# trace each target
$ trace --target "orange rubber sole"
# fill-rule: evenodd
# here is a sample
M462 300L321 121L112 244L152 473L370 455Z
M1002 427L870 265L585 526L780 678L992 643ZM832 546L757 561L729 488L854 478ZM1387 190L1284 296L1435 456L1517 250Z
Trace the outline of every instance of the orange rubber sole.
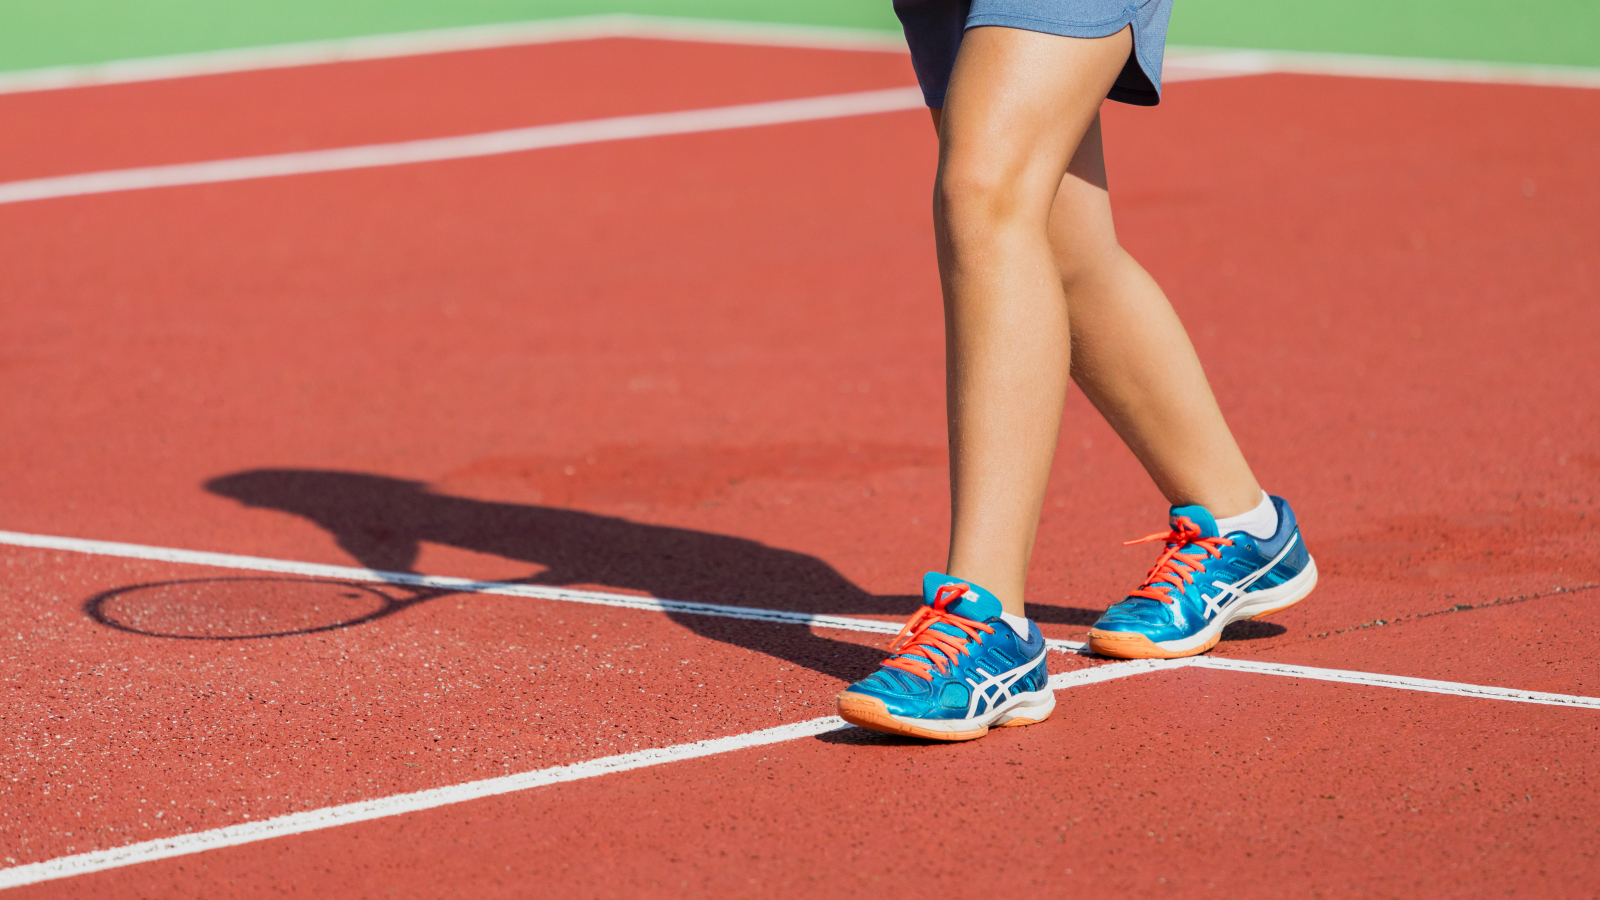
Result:
M1135 632L1114 632L1091 629L1089 633L1089 649L1098 655L1123 659L1166 659L1183 658L1202 654L1216 646L1220 640L1221 632L1211 638L1209 642L1189 650L1175 651L1162 648L1143 634ZM1261 619L1291 607L1302 600L1303 596L1281 606L1250 616L1250 620Z
M1168 659L1188 657L1201 654L1213 648L1220 639L1220 632L1208 642L1190 650L1176 651L1162 648L1143 634L1135 632L1114 632L1092 629L1089 633L1089 650L1098 655L1121 659Z
M846 721L864 728L884 733L916 738L951 742L977 739L987 734L991 726L955 732L939 731L910 724L894 717L881 700L869 696L845 692L837 697L838 715ZM1034 724L1044 720L1016 717L992 727L1016 727Z

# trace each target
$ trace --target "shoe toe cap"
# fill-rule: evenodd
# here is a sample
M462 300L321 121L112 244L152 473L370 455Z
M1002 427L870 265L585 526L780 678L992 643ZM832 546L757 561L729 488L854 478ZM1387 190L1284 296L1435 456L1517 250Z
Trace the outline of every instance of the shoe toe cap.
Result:
M840 696L870 697L882 703L889 713L909 718L959 718L965 715L971 694L967 686L954 678L942 677L926 680L897 670L884 668L850 686Z
M1142 598L1129 598L1110 607L1102 614L1093 627L1100 630L1116 631L1127 630L1142 630L1171 624L1172 617L1165 604Z
M1177 639L1185 636L1184 630L1174 622L1171 609L1165 604L1140 598L1132 598L1109 608L1093 626L1093 631L1099 633L1122 633L1142 635L1152 641L1163 641Z

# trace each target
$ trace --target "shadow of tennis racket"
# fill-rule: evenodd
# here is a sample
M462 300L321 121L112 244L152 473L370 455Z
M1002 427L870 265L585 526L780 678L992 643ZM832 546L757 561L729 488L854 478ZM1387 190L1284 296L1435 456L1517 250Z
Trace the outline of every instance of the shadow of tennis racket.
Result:
M94 620L110 628L144 636L212 641L287 637L342 629L376 621L422 602L456 592L442 589L293 577L234 577L173 580L124 586L95 595L86 601L83 609Z

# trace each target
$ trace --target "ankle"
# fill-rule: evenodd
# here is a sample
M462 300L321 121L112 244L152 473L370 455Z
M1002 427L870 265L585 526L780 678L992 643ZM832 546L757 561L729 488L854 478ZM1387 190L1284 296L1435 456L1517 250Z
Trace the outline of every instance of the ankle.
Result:
M1029 637L1030 633L1030 624L1028 619L1022 615L1018 615L1007 612L1002 612L1001 617L1004 622L1010 626L1020 638L1026 641Z
M1278 526L1278 515L1275 505L1266 492L1262 490L1260 502L1252 509L1237 515L1216 518L1219 533L1224 535L1234 532L1243 531L1258 539L1269 539L1276 533Z

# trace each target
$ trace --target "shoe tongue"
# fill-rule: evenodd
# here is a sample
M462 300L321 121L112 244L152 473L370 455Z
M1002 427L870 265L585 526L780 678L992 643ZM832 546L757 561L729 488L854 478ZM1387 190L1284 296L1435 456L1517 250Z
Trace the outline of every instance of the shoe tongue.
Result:
M1201 532L1198 537L1203 538L1220 536L1216 521L1212 515L1204 507L1195 505L1170 508L1170 515L1171 527L1173 531L1180 531L1179 518L1188 518Z
M1000 616L1002 609L1000 602L993 594L974 584L937 572L928 572L923 581L923 602L925 606L934 606L941 588L947 585L966 585L965 593L945 606L946 612L971 620L981 622ZM937 630L962 636L961 632L951 626L936 625Z

